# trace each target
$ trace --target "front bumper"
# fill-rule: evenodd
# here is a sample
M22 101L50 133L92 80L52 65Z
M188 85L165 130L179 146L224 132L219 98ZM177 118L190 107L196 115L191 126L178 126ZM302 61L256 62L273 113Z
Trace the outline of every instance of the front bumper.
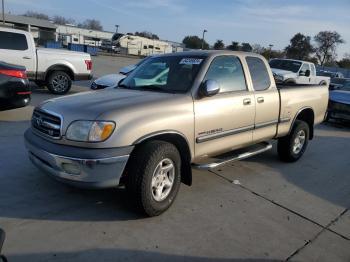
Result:
M38 136L28 129L25 134L25 142L29 157L33 164L46 173L58 180L78 187L87 188L108 188L118 186L120 180L133 147L127 147L107 149L80 148L57 144L52 143Z

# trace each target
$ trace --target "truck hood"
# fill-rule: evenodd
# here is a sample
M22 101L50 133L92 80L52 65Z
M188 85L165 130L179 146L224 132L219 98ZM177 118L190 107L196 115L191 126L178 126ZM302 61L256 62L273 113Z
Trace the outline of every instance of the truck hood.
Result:
M39 106L41 109L61 115L64 120L63 125L64 130L72 121L79 120L94 120L99 118L103 114L121 111L127 112L129 109L133 109L141 104L143 108L144 106L161 102L165 104L167 100L174 99L175 94L146 91L108 88L103 90L86 92L48 100ZM111 119L103 119L106 120L113 120Z
M271 68L271 69L274 75L275 74L281 76L285 77L283 78L296 77L297 75L297 74L291 71L284 70L275 68Z

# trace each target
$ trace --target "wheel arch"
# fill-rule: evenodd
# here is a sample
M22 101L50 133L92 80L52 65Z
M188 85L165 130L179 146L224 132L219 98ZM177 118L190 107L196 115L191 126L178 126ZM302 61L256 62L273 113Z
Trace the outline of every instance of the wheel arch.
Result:
M48 78L52 72L57 71L61 71L65 72L70 76L71 80L74 80L74 75L75 75L72 69L68 65L62 64L56 64L51 66L46 70L44 78L46 82Z
M192 156L190 147L187 139L184 134L176 131L170 130L149 134L142 137L135 141L133 144L136 147L141 145L149 141L155 140L159 140L171 143L177 148L180 154L181 158L181 182L189 186L193 185L192 184L192 177L191 160Z
M301 120L307 123L309 127L310 134L309 135L309 139L312 140L314 136L314 121L315 117L314 110L310 107L303 107L305 108L301 108L296 114L291 125L289 132L290 133L294 125L296 120Z

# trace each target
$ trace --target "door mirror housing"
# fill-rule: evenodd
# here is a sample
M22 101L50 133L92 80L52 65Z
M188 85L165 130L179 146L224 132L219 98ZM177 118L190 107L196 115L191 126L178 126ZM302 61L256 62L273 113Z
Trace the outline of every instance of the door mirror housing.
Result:
M201 97L210 97L215 95L219 93L220 89L220 87L219 83L215 80L208 79L202 84L199 90L199 93Z
M310 70L306 70L305 72L305 76L308 77L310 76L311 72Z

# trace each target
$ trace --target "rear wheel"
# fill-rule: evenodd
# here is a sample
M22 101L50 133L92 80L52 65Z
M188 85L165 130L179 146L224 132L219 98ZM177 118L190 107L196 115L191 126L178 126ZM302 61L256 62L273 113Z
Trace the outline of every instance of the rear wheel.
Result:
M303 121L296 120L294 125L289 135L279 139L278 142L278 148L277 146L279 156L282 161L289 162L294 162L298 160L304 153L307 147L309 138L309 128L308 124Z
M66 72L62 71L55 71L51 73L47 79L47 86L50 92L54 94L58 94L60 95L65 94L70 90L72 83L72 81L70 77Z
M180 172L181 168L181 157L176 147L172 144L162 141L150 141L135 149L128 164L127 170L126 185L128 192L135 201L137 206L145 213L149 216L155 216L159 215L168 209L174 201L177 195L181 181L181 176Z

